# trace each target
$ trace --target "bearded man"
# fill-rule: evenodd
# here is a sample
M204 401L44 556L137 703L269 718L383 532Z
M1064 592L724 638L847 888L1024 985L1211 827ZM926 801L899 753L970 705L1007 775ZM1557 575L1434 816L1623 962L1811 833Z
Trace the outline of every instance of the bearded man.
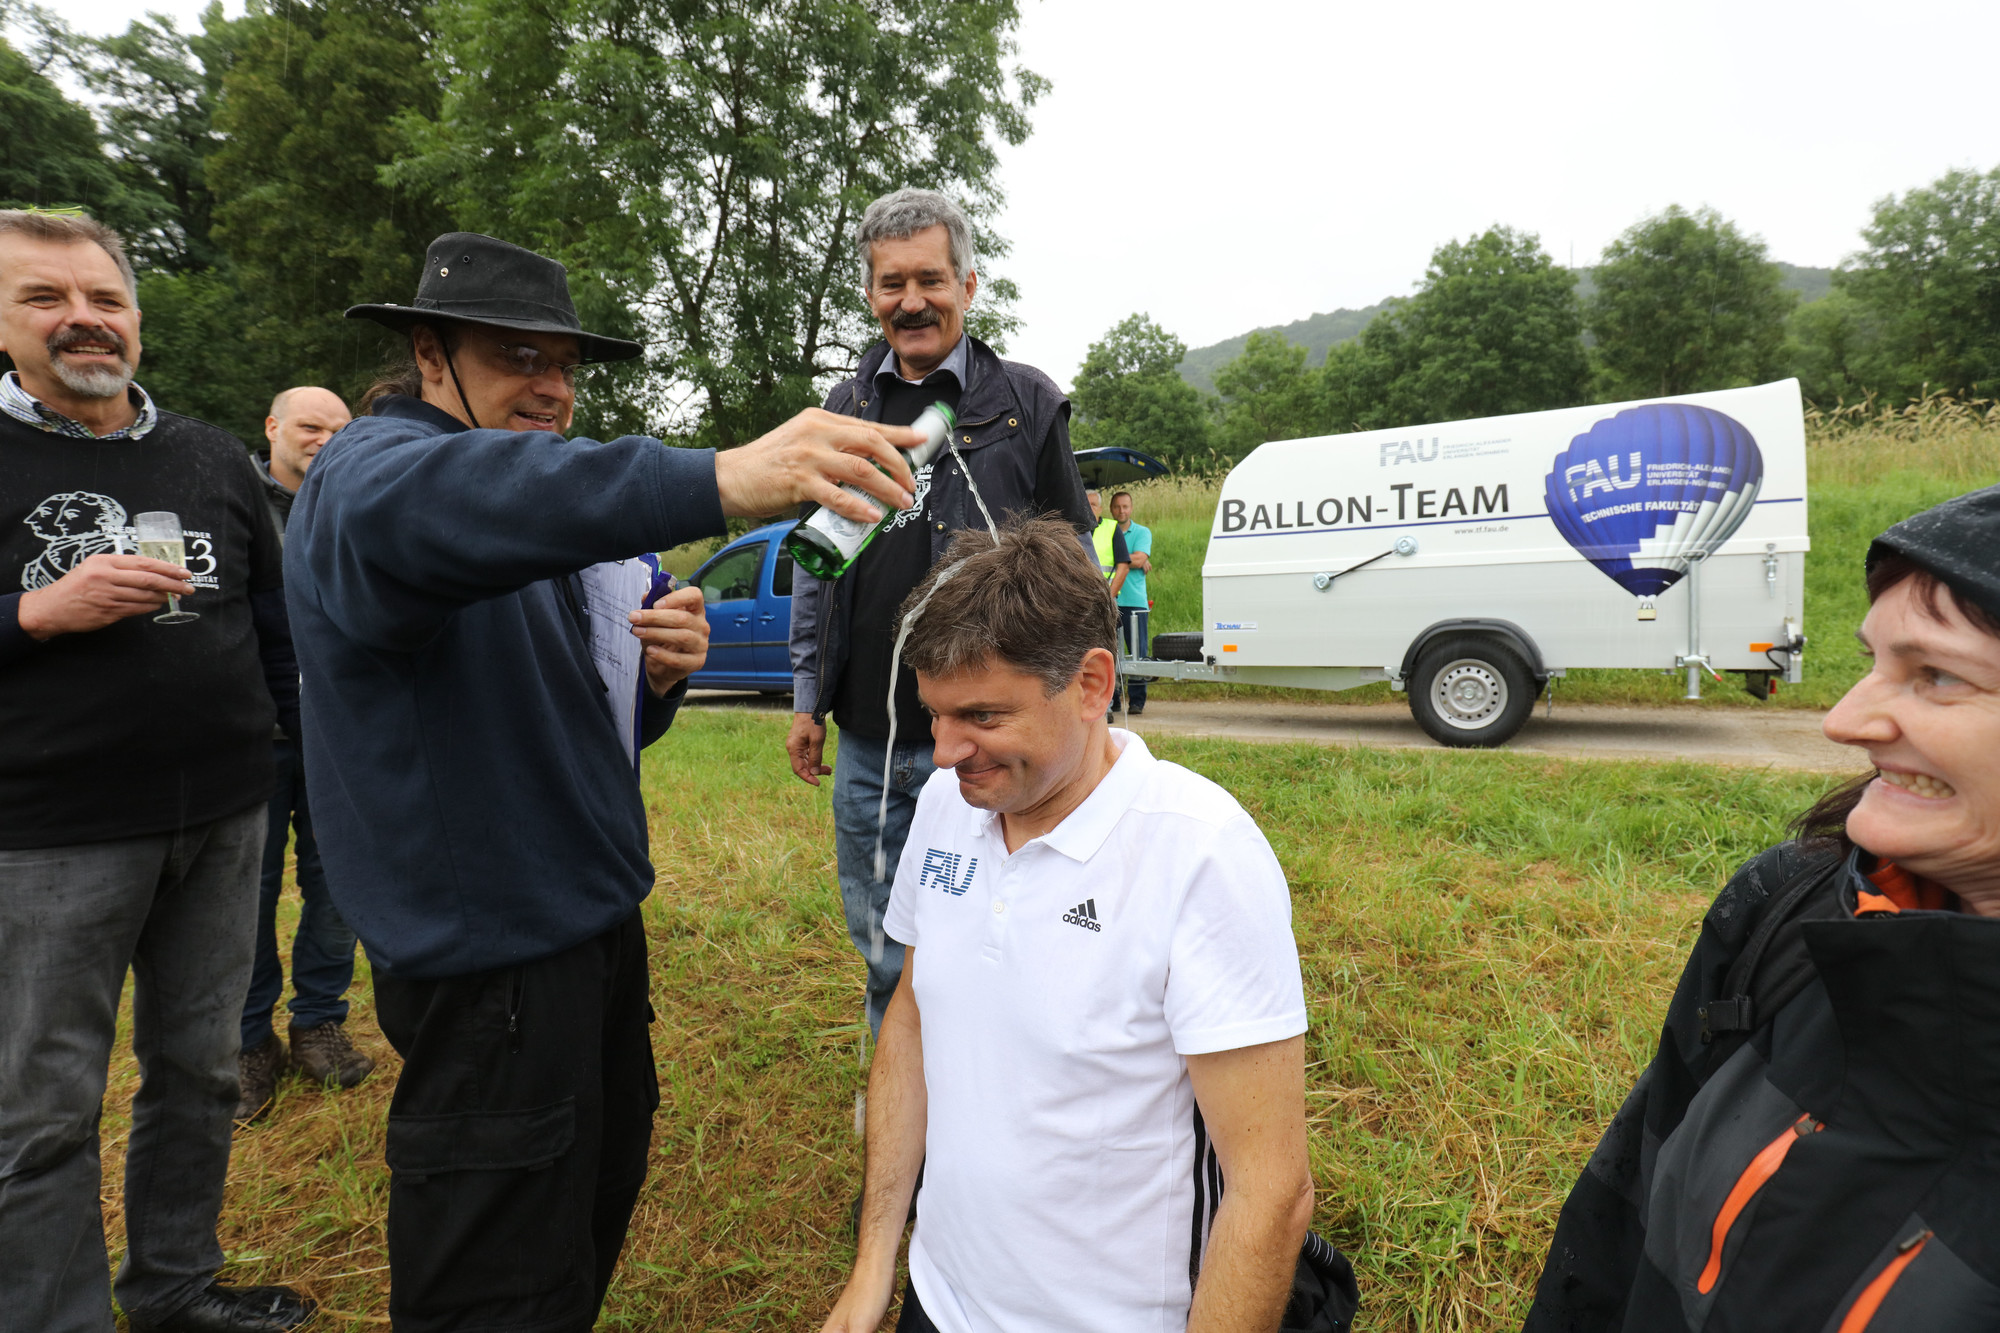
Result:
M134 973L133 1044L141 1075L125 1151L125 1247L115 1293L136 1333L252 1333L297 1327L314 1307L285 1288L230 1289L212 1281L224 1262L216 1237L237 1100L238 1025L250 975L274 721L295 729L297 673L284 623L278 535L243 445L218 428L162 410L131 380L142 352L133 274L117 235L89 218L0 210L0 345L17 368L0 380L0 591L0 670L0 1073L0 1324L47 1333L109 1333L113 1326L101 1210L98 1124L124 975ZM143 511L171 511L185 539L185 567L138 556L133 519ZM162 625L152 615L172 594L199 618Z

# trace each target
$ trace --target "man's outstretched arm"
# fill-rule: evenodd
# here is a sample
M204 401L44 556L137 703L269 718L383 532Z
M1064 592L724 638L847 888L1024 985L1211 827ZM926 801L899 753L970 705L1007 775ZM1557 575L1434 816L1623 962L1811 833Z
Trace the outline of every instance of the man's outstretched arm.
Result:
M893 1297L898 1252L925 1152L927 1113L919 1012L912 988L916 948L906 948L902 976L885 1014L869 1080L866 1123L866 1163L856 1262L851 1276L821 1333L876 1333Z
M1188 1333L1270 1333L1278 1329L1312 1213L1314 1196L1305 1129L1303 1036L1249 1047L1186 1057L1195 1098L1218 1155L1224 1186L1190 1312Z

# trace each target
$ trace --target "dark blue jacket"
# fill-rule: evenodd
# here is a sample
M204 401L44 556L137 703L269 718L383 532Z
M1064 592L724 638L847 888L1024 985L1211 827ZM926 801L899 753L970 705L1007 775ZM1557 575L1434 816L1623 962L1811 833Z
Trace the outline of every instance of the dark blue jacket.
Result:
M568 594L571 573L724 531L712 452L671 448L654 439L566 440L554 433L475 430L415 399L391 396L341 431L317 456L291 510L284 550L287 593L303 678L303 745L318 841L335 905L366 944L373 964L401 977L432 979L516 965L556 953L610 929L633 911L653 885L642 799ZM655 740L670 721L680 693L649 703L642 740Z

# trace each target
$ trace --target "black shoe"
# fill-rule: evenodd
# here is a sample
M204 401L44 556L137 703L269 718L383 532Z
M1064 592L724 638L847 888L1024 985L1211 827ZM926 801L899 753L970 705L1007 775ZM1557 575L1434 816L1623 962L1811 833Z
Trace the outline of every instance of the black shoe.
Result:
M271 1105L275 1095L277 1080L286 1067L287 1061L285 1044L274 1032L266 1041L255 1047L242 1051L239 1058L239 1103L232 1117L239 1122L250 1122L261 1118Z
M233 1288L215 1282L188 1304L165 1320L148 1323L135 1318L130 1321L131 1333L278 1333L302 1327L313 1319L317 1303L284 1286Z

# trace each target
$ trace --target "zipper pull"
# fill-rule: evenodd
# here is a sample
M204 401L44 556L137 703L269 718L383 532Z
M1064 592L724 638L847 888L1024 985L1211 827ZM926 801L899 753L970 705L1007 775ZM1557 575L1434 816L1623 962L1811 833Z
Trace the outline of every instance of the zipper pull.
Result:
M1899 1255L1908 1253L1932 1237L1934 1232L1927 1229L1904 1240L1898 1244L1897 1251Z
M1803 1138L1813 1133L1821 1132L1825 1127L1824 1122L1817 1120L1808 1113L1800 1118L1793 1126L1793 1130L1798 1137Z

